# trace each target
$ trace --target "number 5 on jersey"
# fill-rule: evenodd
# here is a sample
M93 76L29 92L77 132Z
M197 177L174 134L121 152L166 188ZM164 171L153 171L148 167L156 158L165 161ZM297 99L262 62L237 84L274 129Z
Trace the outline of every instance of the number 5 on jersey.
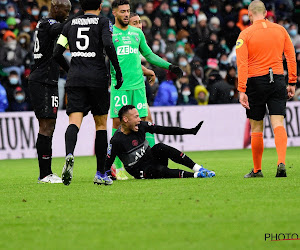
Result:
M76 47L80 50L86 50L88 48L89 44L89 36L82 33L84 32L88 32L90 29L90 27L79 27L77 31L77 38L80 39L84 39L84 43L83 46L82 46L80 41L76 41Z

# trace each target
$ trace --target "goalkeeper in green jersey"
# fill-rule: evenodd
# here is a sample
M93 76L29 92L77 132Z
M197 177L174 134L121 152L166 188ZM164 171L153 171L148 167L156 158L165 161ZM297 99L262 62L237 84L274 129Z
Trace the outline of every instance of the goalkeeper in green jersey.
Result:
M119 110L125 105L134 105L137 109L143 121L148 114L148 109L143 72L141 65L140 53L144 56L147 61L152 64L162 68L167 69L174 73L180 78L183 73L181 69L178 66L172 65L153 53L147 44L145 37L141 29L133 27L129 25L130 11L130 6L128 0L115 0L112 5L113 14L115 18L115 24L113 27L113 35L112 39L117 53L118 59L123 75L123 84L121 88L117 90L115 89L116 81L116 75L113 67L111 67L111 86L110 109L110 115L113 120L113 135L120 125L120 121L118 115ZM118 172L122 173L120 160L118 158L115 163ZM117 179L126 179L125 176Z

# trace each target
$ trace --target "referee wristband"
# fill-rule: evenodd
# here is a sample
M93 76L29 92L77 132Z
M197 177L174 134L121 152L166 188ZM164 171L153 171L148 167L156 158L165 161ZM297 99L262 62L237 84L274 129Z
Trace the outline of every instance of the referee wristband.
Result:
M295 84L297 83L288 83L288 85L293 86L297 85Z

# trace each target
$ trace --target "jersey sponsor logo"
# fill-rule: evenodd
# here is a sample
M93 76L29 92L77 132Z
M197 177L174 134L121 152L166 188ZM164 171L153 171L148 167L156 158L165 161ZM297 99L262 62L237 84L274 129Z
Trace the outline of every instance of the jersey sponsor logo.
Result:
M131 41L125 41L122 43L127 44L131 44Z
M82 18L77 18L73 19L71 25L96 25L98 24L99 18L97 17L93 18L86 18L88 19Z
M137 140L133 140L132 143L132 144L134 147L138 146L138 141Z
M52 25L55 23L57 23L57 21L53 19L48 19L49 24ZM38 28L38 27L37 26L37 28Z
M236 43L236 49L240 48L243 44L245 42L241 39L238 39Z
M122 39L124 41L130 41L130 37L128 36L123 36Z
M34 59L41 59L43 55L44 54L39 53L38 54L34 54Z
M96 53L94 52L72 52L71 55L73 57L83 57L88 58L95 57L96 55Z
M134 35L139 36L139 34L135 32L130 32L129 30L128 35Z
M134 54L138 54L139 50L136 48L132 48L131 46L127 45L123 46L121 46L117 47L117 55L123 55Z
M137 109L145 109L147 106L147 104L145 103L138 103L137 105Z
M141 157L142 159L142 157L145 153L146 151L144 146L143 146L140 151L141 152L136 152L135 161L137 162Z

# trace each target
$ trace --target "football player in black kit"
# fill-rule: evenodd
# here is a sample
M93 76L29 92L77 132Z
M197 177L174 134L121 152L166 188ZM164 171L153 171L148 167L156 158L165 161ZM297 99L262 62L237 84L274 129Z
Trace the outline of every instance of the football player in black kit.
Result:
M57 115L58 103L58 91L59 65L52 57L54 46L58 37L62 30L71 9L71 4L69 0L53 0L51 3L51 9L48 17L42 19L38 22L34 36L34 61L29 78L29 87L31 98L36 116L39 122L39 131L36 145L38 157L40 173L39 178L39 183L62 183L62 180L57 175L53 174L51 169L52 149L52 137L55 127ZM62 55L59 60L66 69L67 64Z
M132 105L126 105L121 108L118 115L121 122L121 125L112 138L108 147L105 166L105 170L108 172L116 156L118 156L124 165L127 172L137 179L177 178L201 178L214 177L215 173L206 169L192 161L188 156L176 149L162 143L158 143L151 148L145 138L145 132L169 135L197 134L203 122L201 122L194 128L189 129L177 127L167 127L155 125L149 122L141 121L137 109ZM171 169L167 168L169 159L175 162L183 165L193 170L193 173L178 169ZM104 184L112 184L112 180L111 180Z
M95 150L97 161L97 172L94 178L94 183L101 184L105 184L108 177L104 170L107 146L107 117L109 106L109 94L108 89L109 81L109 77L105 61L104 48L116 72L117 84L116 89L122 87L123 79L116 52L112 40L112 25L109 19L100 15L101 7L101 0L80 0L81 7L85 15L78 16L64 26L62 33L59 38L53 55L56 60L62 55L68 45L72 57L66 83L67 103L67 113L69 116L69 125L65 133L66 153L65 163L62 173L62 180L65 185L69 185L73 177L74 155L74 151L77 141L77 137L83 118L90 110L93 115L96 129Z

